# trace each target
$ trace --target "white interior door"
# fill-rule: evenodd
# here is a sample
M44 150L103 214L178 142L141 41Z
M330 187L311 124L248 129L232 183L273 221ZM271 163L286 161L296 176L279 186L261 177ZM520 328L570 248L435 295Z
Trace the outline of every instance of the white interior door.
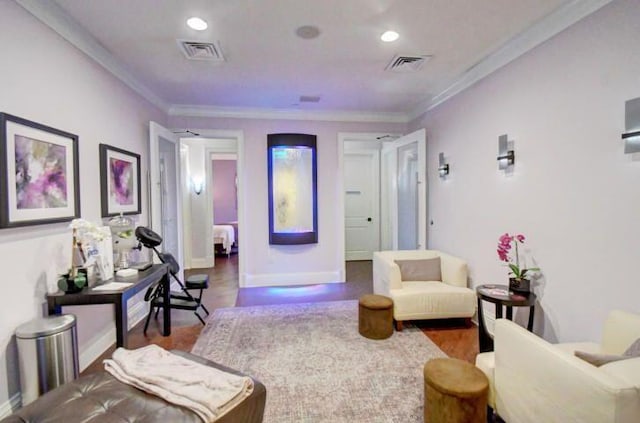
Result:
M381 242L383 250L393 249L394 250L425 249L427 243L426 236L427 210L426 203L427 188L426 181L426 131L422 129L385 144L382 149L381 224Z
M371 260L374 251L379 251L379 152L375 150L344 153L345 223L345 260Z
M160 234L164 241L159 249L173 254L181 267L181 273L184 265L181 198L182 198L180 162L180 146L179 139L169 130L154 122L150 122L150 167L151 229Z

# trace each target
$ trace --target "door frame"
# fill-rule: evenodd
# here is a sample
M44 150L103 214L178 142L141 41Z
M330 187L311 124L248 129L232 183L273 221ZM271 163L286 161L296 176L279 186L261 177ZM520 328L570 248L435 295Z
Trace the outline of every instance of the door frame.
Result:
M338 246L336 249L338 261L341 267L339 271L341 280L346 280L345 241L346 241L345 232L344 172L344 147L345 141L354 141L377 142L384 141L390 137L395 138L401 136L401 134L384 132L384 133L339 132L337 139L338 167L337 190L337 219L341 229L338 235Z
M150 130L149 159L149 188L150 194L149 198L150 220L148 224L151 229L164 237L162 228L160 204L160 181L158 177L160 173L159 168L159 145L152 146L161 137L174 144L174 153L176 165L176 175L179 179L176 184L176 200L182 198L183 190L183 176L181 158L181 151L179 138L170 130L151 120L149 126ZM178 223L177 225L177 234L178 251L174 252L182 273L184 266L184 247L185 243L184 236L183 225ZM181 222L183 217L183 209L176 204L176 216L177 222Z

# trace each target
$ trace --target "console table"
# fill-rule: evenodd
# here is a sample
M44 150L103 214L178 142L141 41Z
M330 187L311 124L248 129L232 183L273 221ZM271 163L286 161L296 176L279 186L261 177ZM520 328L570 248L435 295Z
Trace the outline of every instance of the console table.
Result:
M78 293L65 293L60 291L47 295L48 309L49 315L61 314L63 306L77 305L114 304L116 332L116 346L127 348L128 344L127 340L128 328L127 300L142 290L153 284L160 283L164 284L163 296L164 304L169 304L170 286L169 269L166 264L157 264L144 271L140 271L137 275L125 278L116 276L111 280L103 282L93 287L86 287ZM97 287L110 282L121 282L132 283L132 285L124 289L107 291L94 289ZM169 336L171 332L171 316L169 307L163 307L163 336Z
M524 293L517 293L510 291L508 285L500 285L488 284L477 286L476 291L478 299L478 314L479 348L480 352L494 351L494 343L486 328L484 320L482 302L487 301L495 304L496 313L495 318L498 319L503 317L503 307L506 307L506 319L513 320L513 307L529 307L529 315L527 329L531 332L533 328L535 305L537 298L534 292Z

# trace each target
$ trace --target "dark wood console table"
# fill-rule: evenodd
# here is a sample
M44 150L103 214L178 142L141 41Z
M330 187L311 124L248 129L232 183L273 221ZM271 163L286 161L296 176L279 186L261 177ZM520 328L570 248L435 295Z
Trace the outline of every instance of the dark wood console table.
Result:
M486 285L481 285L476 288L476 292L478 299L478 312L479 348L480 352L494 351L494 343L486 328L483 314L482 301L490 302L495 304L496 313L495 318L498 319L503 317L503 307L506 307L506 318L512 321L513 317L512 307L529 307L529 315L527 329L531 332L533 328L535 305L537 298L534 292L524 293L516 293L509 290L509 285L499 285L490 284Z
M164 303L169 304L170 285L169 270L167 264L157 264L144 271L140 271L137 275L124 278L116 276L111 280L103 282L91 288L87 287L77 293L65 293L60 291L47 295L48 309L49 315L61 314L63 306L78 305L109 304L114 304L116 332L116 346L127 348L128 344L127 340L128 328L127 300L142 290L156 283L164 283ZM97 287L111 282L124 282L134 284L124 289L107 291L94 289ZM169 336L171 332L171 316L169 307L163 307L163 336Z

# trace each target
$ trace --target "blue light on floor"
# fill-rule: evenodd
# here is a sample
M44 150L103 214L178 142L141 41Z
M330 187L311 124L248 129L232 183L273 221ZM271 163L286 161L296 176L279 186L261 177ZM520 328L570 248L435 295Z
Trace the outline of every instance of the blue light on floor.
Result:
M290 287L271 287L267 288L267 293L274 295L289 297L298 297L314 295L325 293L329 291L329 286L326 284L320 284L316 285L309 285Z

